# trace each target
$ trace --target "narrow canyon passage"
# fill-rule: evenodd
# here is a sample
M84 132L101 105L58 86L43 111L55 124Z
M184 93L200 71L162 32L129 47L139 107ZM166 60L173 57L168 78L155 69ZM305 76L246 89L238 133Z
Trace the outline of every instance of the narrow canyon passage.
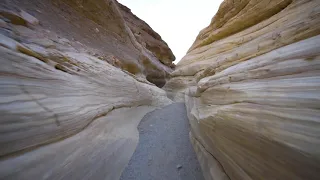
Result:
M320 25L320 0L224 0L216 14L200 7L211 7L200 1L194 1L200 8L192 7L189 12L191 19L178 12L187 2L183 1L176 7L168 0L168 7L182 17L171 25L165 17L169 11L157 13L143 3L134 2L166 21L163 26L179 44L188 44L181 40L189 38L196 39L183 58L174 55L164 34L156 31L127 7L116 0L1 0L0 8L0 180L195 180L320 180ZM196 11L201 11L213 17L195 38L186 29L197 29L194 22L203 20ZM174 28L183 36L180 40L174 32ZM188 26L183 28L181 22L186 22ZM154 8L161 9L156 3ZM159 23L158 19L150 22Z
M180 180L200 180L204 179L201 170L200 166L189 139L189 125L186 113L185 105L182 103L175 103L149 113L142 119L138 127L139 133L139 143L126 169L122 172L121 180L128 180L132 179L143 180Z

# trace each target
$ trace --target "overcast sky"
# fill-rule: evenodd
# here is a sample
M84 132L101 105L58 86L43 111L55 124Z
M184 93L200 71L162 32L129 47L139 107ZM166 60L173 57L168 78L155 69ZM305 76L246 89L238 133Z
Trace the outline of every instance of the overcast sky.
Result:
M176 57L176 61L173 63L177 63L186 53L194 41L200 30L208 26L212 18L217 11L222 0L117 0L121 3L125 5L130 8L132 12L151 26L158 34L160 34L163 40L166 41Z

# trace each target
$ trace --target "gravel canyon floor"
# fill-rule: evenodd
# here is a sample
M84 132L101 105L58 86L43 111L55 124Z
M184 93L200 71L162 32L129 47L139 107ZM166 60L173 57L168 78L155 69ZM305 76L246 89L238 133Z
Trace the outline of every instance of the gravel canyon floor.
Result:
M139 139L139 143L128 165L122 174L121 180L165 180L200 180L204 179L196 156L189 139L189 123L186 114L185 104L181 103L175 103L149 113L143 118L138 127L140 136Z
M0 180L120 180L134 179L171 180L202 180L320 180L320 6L320 0L224 0L208 27L202 30L187 53L176 66L172 62L176 59L165 41L146 23L133 14L130 9L113 0L1 0L0 8Z

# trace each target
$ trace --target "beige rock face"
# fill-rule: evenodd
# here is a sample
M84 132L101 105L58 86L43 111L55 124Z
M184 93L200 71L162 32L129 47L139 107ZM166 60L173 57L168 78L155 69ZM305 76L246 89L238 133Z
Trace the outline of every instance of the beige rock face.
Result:
M137 70L136 75L131 71L140 66L138 57L146 51L139 50L132 44L136 43L125 30L120 31L107 29L82 16L75 16L69 15L68 18L80 18L78 22L63 18L65 13L71 12L78 12L67 6L53 6L51 2L29 1L19 1L19 4L13 1L0 2L2 8L6 8L8 14L2 15L3 25L0 29L0 133L0 179L118 179L123 169L128 162L138 142L138 132L136 128L139 122L146 113L154 109L172 103L166 96L165 92L146 80L142 73ZM120 55L124 57L131 57L132 63L138 66L126 65L127 69L123 70L108 63L109 58L117 60ZM101 50L107 48L109 55L107 60L102 58L93 50ZM14 19L10 18L10 12L12 17L19 17L28 23L16 24ZM95 48L100 42L95 40L99 37L104 41L104 48ZM110 20L119 17L111 11L105 11L111 15ZM103 40L117 37L124 37L107 42ZM79 30L75 28L81 21L83 28ZM26 14L18 16L21 7ZM113 50L117 45L123 52ZM77 39L77 34L85 36ZM118 40L125 41L114 44ZM65 26L64 32L59 31ZM98 26L99 32L94 31ZM12 5L20 5L18 8ZM93 28L92 32L87 28ZM52 12L61 12L56 14Z
M187 54L178 64L165 88L174 99L185 101L192 129L190 136L207 179L320 179L320 173L320 62L320 0L279 0L271 1L263 0L259 1L253 0L239 1L225 0L210 25L201 32Z

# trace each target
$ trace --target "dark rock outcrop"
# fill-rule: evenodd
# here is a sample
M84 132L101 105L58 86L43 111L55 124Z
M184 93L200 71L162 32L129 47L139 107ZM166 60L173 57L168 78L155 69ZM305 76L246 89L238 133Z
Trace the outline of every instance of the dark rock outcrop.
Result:
M133 14L129 8L118 3L118 5L120 8L122 14L129 27L132 31L138 42L144 46L144 47L150 51L164 64L170 67L175 59L175 57L165 41L163 41L160 35L152 29L149 25L139 18Z

